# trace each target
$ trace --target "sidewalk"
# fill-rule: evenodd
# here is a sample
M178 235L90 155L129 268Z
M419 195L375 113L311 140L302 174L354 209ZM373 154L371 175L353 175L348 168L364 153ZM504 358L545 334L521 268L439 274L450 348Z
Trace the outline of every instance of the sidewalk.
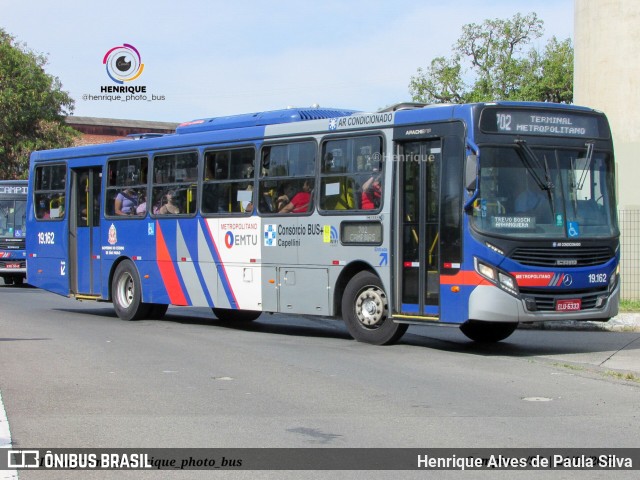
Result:
M574 330L601 331L624 332L640 332L640 312L623 312L612 318L607 322L581 321L560 321L546 322L530 325L523 325L523 328L529 328L547 330Z
M606 374L626 380L636 384L640 384L640 312L623 312L614 317L607 322L599 322L585 321L581 322L573 321L549 322L530 325L521 325L525 329L556 330L578 330L582 331L628 333L628 335L620 335L610 339L610 349L591 351L564 352L544 356L555 361L564 362L589 368L593 367L602 368Z

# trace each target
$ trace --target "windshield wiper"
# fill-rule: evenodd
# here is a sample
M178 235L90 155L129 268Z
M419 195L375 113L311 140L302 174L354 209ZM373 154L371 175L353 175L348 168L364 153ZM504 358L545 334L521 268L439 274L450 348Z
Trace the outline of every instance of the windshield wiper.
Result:
M544 165L540 161L533 151L523 139L516 139L515 143L523 150L524 154L521 158L525 166L534 179L534 180L540 189L550 191L554 188L546 159ZM537 173L536 168L545 172L545 180L543 181Z
M544 164L542 164L534 152L529 146L524 139L515 139L515 143L521 148L524 153L521 157L523 163L534 179L537 185L541 190L546 191L548 196L552 215L555 213L555 207L553 193L554 185L552 181L549 167L546 156L544 158ZM540 170L544 170L545 176L544 182L539 176L536 168Z
M580 175L580 179L578 181L577 190L582 190L582 189L587 178L587 174L591 169L591 163L593 158L594 146L594 142L588 142L585 144L586 148L586 155L584 159L585 161L584 167Z

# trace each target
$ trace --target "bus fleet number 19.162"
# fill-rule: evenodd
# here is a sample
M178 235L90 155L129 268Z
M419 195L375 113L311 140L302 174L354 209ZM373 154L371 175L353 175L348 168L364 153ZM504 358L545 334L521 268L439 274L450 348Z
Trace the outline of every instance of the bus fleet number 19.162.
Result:
M51 245L55 244L55 236L54 232L39 232L38 235L38 243L44 245Z

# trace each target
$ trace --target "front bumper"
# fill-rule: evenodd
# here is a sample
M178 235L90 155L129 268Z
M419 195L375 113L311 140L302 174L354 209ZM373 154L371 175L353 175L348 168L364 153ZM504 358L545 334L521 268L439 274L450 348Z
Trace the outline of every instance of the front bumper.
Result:
M610 293L603 305L597 308L586 308L582 310L565 312L549 311L530 311L526 308L524 298L517 298L495 286L477 286L471 294L469 301L469 319L491 322L538 322L571 320L578 321L605 321L618 314L618 308L620 292L618 284ZM562 291L558 291L558 298L564 297Z

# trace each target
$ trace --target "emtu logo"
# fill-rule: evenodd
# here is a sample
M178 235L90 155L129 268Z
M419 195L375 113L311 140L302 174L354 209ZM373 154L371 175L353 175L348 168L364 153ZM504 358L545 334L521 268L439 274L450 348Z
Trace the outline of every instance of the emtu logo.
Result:
M111 48L104 56L103 63L106 67L107 75L116 83L121 84L135 80L142 74L144 68L139 51L132 45L124 43L123 45Z

